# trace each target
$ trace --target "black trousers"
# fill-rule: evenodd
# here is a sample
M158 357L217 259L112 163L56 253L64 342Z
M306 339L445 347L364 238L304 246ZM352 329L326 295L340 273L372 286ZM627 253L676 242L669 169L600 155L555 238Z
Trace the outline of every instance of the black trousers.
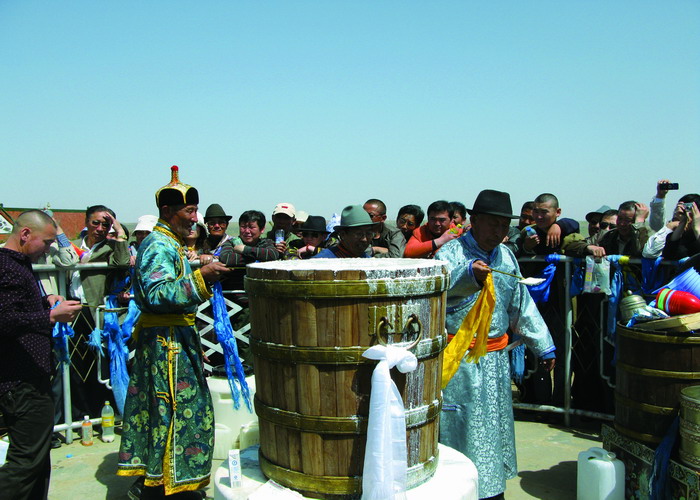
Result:
M48 378L42 382L23 382L0 396L0 410L3 414L8 431L10 443L5 464L0 469L0 500L39 500L47 498L51 468L50 463L50 440L53 430L54 406L50 383Z

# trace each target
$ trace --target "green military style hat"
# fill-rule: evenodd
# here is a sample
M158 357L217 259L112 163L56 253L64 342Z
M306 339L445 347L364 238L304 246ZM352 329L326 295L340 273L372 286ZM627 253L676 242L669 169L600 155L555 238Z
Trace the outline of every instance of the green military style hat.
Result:
M164 206L189 205L199 203L198 191L194 187L180 182L179 177L179 168L176 166L171 166L171 179L170 183L156 191L156 202L158 209Z

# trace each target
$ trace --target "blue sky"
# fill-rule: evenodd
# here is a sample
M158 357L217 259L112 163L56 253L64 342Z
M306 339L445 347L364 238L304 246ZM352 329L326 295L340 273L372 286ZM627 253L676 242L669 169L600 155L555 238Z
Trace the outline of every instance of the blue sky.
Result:
M125 223L155 211L153 193L168 181L170 165L180 165L182 180L199 188L201 211L216 201L234 216L250 208L269 214L276 203L287 200L306 212L325 216L377 196L385 201L393 218L401 204L415 203L425 207L435 199L460 200L470 207L481 188L510 191L516 212L520 204L545 191L558 195L565 216L577 218L605 203L614 207L629 198L649 202L659 178L666 177L681 184L680 193L700 192L700 1L531 1L525 2L307 1L62 1L0 1L0 202L9 207L81 208L101 202L113 208Z

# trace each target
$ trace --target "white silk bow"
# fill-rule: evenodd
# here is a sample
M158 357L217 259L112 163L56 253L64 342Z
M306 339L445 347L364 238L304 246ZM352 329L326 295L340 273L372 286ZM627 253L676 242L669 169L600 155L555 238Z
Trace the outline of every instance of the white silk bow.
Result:
M416 370L417 362L416 356L403 347L376 345L364 351L363 356L370 359L380 360L373 372L372 378L367 439L363 472L362 500L382 500L403 498L406 488L407 456L405 410L401 396L390 374L390 369L396 366L403 374Z

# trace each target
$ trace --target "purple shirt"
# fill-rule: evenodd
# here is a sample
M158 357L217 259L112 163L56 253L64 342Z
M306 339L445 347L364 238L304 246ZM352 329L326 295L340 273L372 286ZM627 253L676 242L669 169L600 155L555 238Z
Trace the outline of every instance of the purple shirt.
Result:
M30 258L22 254L6 248L0 248L0 394L4 394L22 381L48 380L52 370L51 365L52 328L48 302L42 295L32 270Z

